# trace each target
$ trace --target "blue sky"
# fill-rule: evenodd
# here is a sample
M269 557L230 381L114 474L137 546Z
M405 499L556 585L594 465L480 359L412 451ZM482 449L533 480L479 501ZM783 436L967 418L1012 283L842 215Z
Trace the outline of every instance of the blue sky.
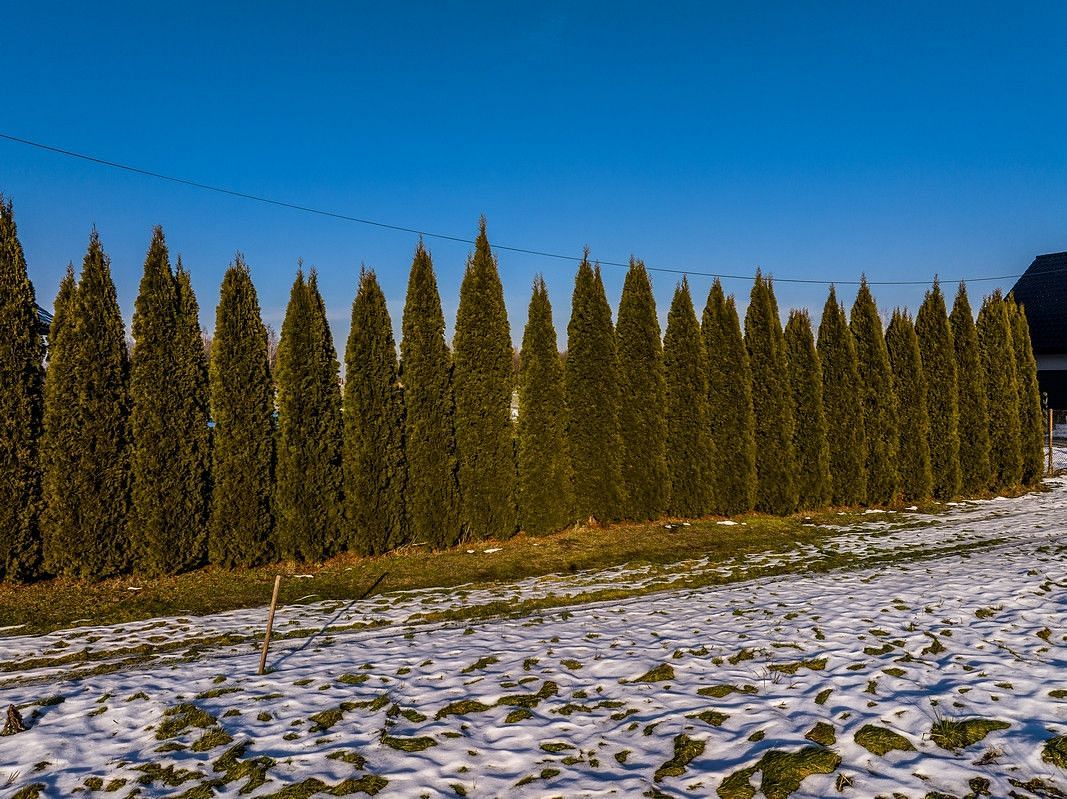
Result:
M5 12L2 132L189 179L419 229L472 237L484 212L491 240L524 247L625 261L634 253L650 265L750 275L757 266L780 278L904 280L1021 273L1036 253L1067 250L1067 65L1056 35L1067 26L1067 6L1051 3L574 3L307 3L298 8L269 3L103 4L14 3ZM40 300L50 306L67 261L80 264L92 224L99 229L129 319L152 226L163 224L171 249L191 270L207 328L213 326L219 281L238 249L252 266L266 320L278 330L298 259L317 269L341 351L361 262L376 270L398 323L415 236L273 208L133 175L0 141L0 191L14 199L19 229ZM498 254L515 341L520 340L533 276L545 273L560 330L565 328L575 264L503 252ZM430 240L450 327L469 245ZM780 306L821 308L827 288L778 283ZM877 287L879 305L917 307L921 287ZM653 277L662 318L678 277L663 273ZM605 268L609 299L616 306L625 270ZM750 285L732 280L726 284L744 306ZM711 280L689 279L701 305ZM972 283L972 297L1010 283Z

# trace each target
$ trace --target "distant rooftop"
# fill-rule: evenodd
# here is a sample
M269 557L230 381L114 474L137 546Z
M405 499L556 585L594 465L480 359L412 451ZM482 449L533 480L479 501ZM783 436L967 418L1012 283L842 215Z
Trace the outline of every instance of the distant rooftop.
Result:
M51 313L39 305L35 305L38 319L38 330L41 335L48 335L49 330L53 317Z
M1019 279L1011 291L1016 301L1024 306L1030 329L1032 345L1035 354L1067 354L1067 252L1038 255L1027 270Z

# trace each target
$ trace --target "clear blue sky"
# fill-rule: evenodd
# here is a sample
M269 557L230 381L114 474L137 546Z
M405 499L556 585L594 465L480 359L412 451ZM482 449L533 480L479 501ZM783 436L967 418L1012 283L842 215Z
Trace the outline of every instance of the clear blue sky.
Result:
M37 2L6 7L0 131L189 179L430 231L473 237L480 213L487 216L491 241L577 254L588 244L594 257L624 262L632 253L655 265L751 275L757 265L777 277L886 280L1020 273L1037 253L1067 249L1067 64L1062 45L1067 9L1062 3L438 3L303 3L217 3L158 4ZM206 326L213 326L219 280L236 250L251 263L266 321L279 328L298 257L317 268L341 351L361 261L377 270L397 323L416 237L259 205L121 172L0 141L0 191L12 197L38 296L49 307L67 261L79 266L93 223L109 253L124 312L129 319L152 226L163 224L173 255L181 253L194 278ZM559 329L565 328L575 265L501 252L499 259L515 341L521 336L532 278L541 270L549 283ZM468 246L429 239L450 328ZM778 284L779 305L821 308L826 288ZM923 289L879 287L881 309L919 304ZM677 277L653 276L662 318ZM616 306L624 270L605 269L610 302ZM696 276L690 280L700 305L711 281ZM750 285L728 282L744 306ZM998 284L973 283L972 298Z

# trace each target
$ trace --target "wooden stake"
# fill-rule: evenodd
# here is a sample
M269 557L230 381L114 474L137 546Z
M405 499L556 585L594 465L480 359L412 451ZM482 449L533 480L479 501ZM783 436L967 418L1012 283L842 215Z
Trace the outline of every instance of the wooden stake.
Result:
M265 635L258 672L259 675L263 675L265 671L267 655L272 632L272 628L277 604L281 580L281 575L277 575L275 580Z
M1048 474L1052 475L1054 471L1053 434L1053 412L1052 408L1048 408L1048 415L1049 436L1048 441Z

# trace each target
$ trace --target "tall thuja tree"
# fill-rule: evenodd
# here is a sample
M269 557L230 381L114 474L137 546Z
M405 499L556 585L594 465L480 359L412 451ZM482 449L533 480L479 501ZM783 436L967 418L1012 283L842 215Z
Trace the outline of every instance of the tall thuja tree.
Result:
M461 288L453 346L454 356L455 424L462 527L468 535L478 539L511 537L517 526L516 493L516 471L510 410L513 352L506 308L496 260L491 251L483 217L473 254L468 261Z
M828 434L829 460L832 485L832 500L835 505L859 505L867 501L867 453L862 396L854 337L850 332L844 308L837 299L835 289L831 286L818 331L817 349L822 369L823 385L823 402Z
M451 356L445 338L445 323L431 258L420 240L416 250L410 273L402 322L401 375L403 390L407 475L406 510L411 540L418 543L425 542L436 549L451 546L459 541L459 508L451 367Z
M751 510L755 503L756 477L756 447L752 387L752 371L733 296L724 295L720 281L716 279L710 291L702 318L702 329L707 361L708 417L713 456L710 478L711 488L710 504L713 512L725 515L739 514Z
M63 309L70 316L59 324L57 344L63 364L59 390L73 406L62 421L46 419L46 435L56 433L56 439L47 443L54 456L56 446L67 446L68 452L51 458L44 480L46 507L43 523L46 562L52 572L87 577L101 577L116 574L126 566L130 476L129 367L124 327L107 258L94 229L76 290L69 293L70 307Z
M40 456L42 475L42 509L40 521L44 564L49 571L59 572L74 566L74 548L78 546L77 511L77 497L69 495L68 479L77 473L79 428L76 335L74 327L77 310L77 287L73 265L69 265L54 301L52 321L49 330L48 366L44 388L43 417Z
M341 409L337 358L314 270L306 280L301 268L293 285L283 324L278 352L277 385L278 430L275 496L276 536L279 553L283 558L318 560L337 550L342 526Z
M208 426L206 364L200 334L196 302L187 272L173 273L162 229L157 226L150 244L133 317L134 344L130 383L131 407L131 502L129 522L130 552L134 567L147 574L172 574L200 564L204 558L207 487Z
M997 289L993 294L985 299L979 313L976 326L988 396L990 430L990 461L993 487L1010 487L1020 484L1023 474L1023 465L1021 445L1021 428L1017 365L1006 301Z
M799 504L793 441L794 423L788 380L788 366L783 333L771 282L757 271L745 320L745 341L752 369L752 393L755 418L756 468L757 483L754 508L762 512L784 515L794 512Z
M960 492L960 441L957 375L955 347L944 298L937 280L927 293L916 316L915 325L927 387L927 405L930 423L930 441L933 494L937 499L950 499Z
M626 494L623 516L629 519L644 520L657 517L666 507L667 470L666 449L666 388L660 327L650 280L643 262L631 258L620 301L616 329L618 355L620 399L618 414L622 452L621 472Z
M673 516L696 517L707 513L709 506L710 483L709 476L712 458L711 441L707 421L706 359L701 331L694 309L687 281L683 278L676 290L669 312L664 344L664 361L667 389L667 462L670 487L668 509Z
M175 381L178 400L176 408L177 429L182 441L178 458L184 467L179 479L183 501L178 511L190 526L186 538L189 545L182 567L198 565L206 559L207 526L211 492L210 467L210 401L208 363L199 318L199 307L189 274L179 256L175 276L177 291L177 322L175 342Z
M1036 361L1033 353L1028 323L1024 310L1010 294L1005 301L1010 323L1016 363L1020 409L1020 442L1023 467L1022 481L1026 486L1038 483L1044 472L1045 445L1044 440L1046 430L1037 375Z
M258 565L273 555L271 541L273 528L272 503L274 459L274 391L268 363L267 331L262 321L256 292L249 269L239 253L226 272L221 287L209 366L211 413L214 422L212 446L212 489L208 543L208 556L211 563L225 567Z
M865 277L861 282L850 316L850 325L856 349L858 370L858 387L864 420L867 482L866 501L871 504L888 504L895 499L898 489L897 451L899 435L898 410L892 386L892 376L882 324L874 298Z
M918 341L912 321L906 312L898 309L894 312L886 333L887 350L894 378L893 385L899 411L898 467L901 497L908 501L923 501L931 496L933 488L930 452L930 425L927 410L927 388Z
M351 324L345 355L346 377L344 392L344 436L343 459L345 517L350 545L361 554L380 554L404 543L406 530L404 504L406 476L403 441L403 405L398 379L397 354L385 298L374 272L362 269L360 275L359 287L352 307Z
M960 282L950 317L957 373L957 388L960 436L959 441L960 489L966 495L975 495L989 489L991 471L990 466L989 413L984 371L982 366L973 314L964 283Z
M543 278L538 276L534 282L520 358L518 437L518 495L519 527L528 533L539 534L560 529L574 520L574 509L571 466L565 426L565 396L563 366L560 358L550 302Z
M572 299L572 311L568 329L568 350L565 368L566 395L568 418L568 437L574 473L576 512L579 519L591 517L603 522L619 518L622 514L625 495L621 473L622 464L618 413L619 395L617 354L614 329L599 270L593 268L585 256L579 266Z
M12 203L0 196L0 421L0 579L25 580L35 576L40 565L41 551L39 522L41 483L39 452L43 411L43 342L39 331L34 288L29 279L24 254L18 238Z
M784 333L789 369L789 386L792 399L795 422L794 446L796 455L799 506L806 509L824 507L830 503L832 496L826 419L824 414L822 372L809 315L806 310L794 310L790 314Z

